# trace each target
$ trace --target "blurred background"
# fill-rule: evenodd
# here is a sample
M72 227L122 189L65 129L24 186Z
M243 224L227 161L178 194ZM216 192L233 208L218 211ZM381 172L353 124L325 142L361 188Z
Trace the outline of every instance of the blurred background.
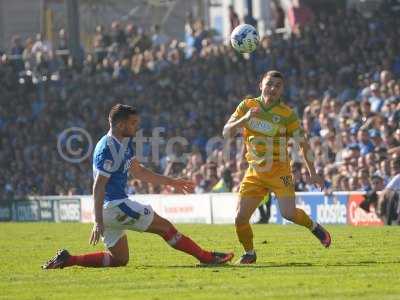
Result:
M79 195L91 193L92 176L90 156L79 163L71 163L61 157L57 147L60 135L65 129L76 126L88 132L94 143L108 130L107 115L112 105L119 102L137 106L141 112L143 134L150 137L154 126L165 128L164 139L180 135L190 142L185 146L176 145L169 154L162 144L159 162L152 158L151 146L145 143L144 152L150 162L145 165L165 175L190 177L196 184L196 193L237 191L246 167L240 148L233 144L229 158L223 157L220 143L207 150L207 140L220 135L224 124L244 96L258 96L258 80L266 70L279 69L286 77L285 101L296 110L310 139L318 172L326 177L326 188L332 191L380 191L400 169L400 1L394 0L246 0L118 0L68 0L0 0L0 199L21 198L27 195ZM249 23L257 27L261 38L260 46L253 54L244 56L235 52L228 43L231 29L242 23ZM304 165L297 155L293 144L290 148L297 191L314 191ZM173 193L168 188L149 185L131 178L128 194ZM185 159L177 162L172 158L188 153ZM78 142L77 147L89 147Z

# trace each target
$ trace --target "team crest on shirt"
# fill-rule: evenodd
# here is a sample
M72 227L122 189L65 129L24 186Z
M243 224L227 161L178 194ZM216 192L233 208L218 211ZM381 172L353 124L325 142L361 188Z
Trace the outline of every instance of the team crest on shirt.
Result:
M276 115L272 116L272 122L275 123L279 123L281 119L281 117Z
M112 169L113 163L111 160L105 160L103 164L103 168L105 171L112 172L113 168Z

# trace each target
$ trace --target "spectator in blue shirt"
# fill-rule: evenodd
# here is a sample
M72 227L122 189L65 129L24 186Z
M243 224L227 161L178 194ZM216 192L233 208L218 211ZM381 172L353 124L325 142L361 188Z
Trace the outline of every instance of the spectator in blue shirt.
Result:
M371 96L368 99L371 104L371 110L374 112L380 112L384 102L381 97L378 83L372 83L370 87Z
M376 129L371 129L368 131L369 135L369 136L374 146L375 147L379 147L381 145L382 141L381 135L379 131Z
M365 155L371 152L373 152L374 148L374 144L371 142L368 131L367 129L363 128L364 129L360 129L357 134L357 139L360 150L361 155Z

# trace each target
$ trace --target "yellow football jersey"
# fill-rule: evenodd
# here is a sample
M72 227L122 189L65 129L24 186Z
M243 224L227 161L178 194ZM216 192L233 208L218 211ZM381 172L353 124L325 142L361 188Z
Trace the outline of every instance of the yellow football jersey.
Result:
M295 112L288 106L282 103L282 100L280 99L266 106L261 97L246 99L239 104L233 115L236 119L242 117L251 108L259 108L259 112L257 117L253 117L244 125L243 136L247 151L246 158L249 163L254 163L261 164L267 162L289 162L287 150L287 143L290 137L303 137L304 133L300 125L300 122Z

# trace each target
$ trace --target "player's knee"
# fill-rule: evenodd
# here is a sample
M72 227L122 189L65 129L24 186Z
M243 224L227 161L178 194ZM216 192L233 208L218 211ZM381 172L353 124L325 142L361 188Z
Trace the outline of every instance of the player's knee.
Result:
M121 267L126 266L129 262L129 253L117 253L117 255L114 254L111 258L111 265L115 267Z
M242 214L238 213L235 219L235 224L236 226L241 225L248 224L249 222L249 218L246 216Z
M121 261L121 266L126 266L129 262L129 257L127 257L122 260Z
M281 213L282 217L290 221L293 221L294 219L294 217L295 211L281 211Z
M129 257L124 257L116 259L115 258L114 264L115 266L122 267L126 266L129 262Z

